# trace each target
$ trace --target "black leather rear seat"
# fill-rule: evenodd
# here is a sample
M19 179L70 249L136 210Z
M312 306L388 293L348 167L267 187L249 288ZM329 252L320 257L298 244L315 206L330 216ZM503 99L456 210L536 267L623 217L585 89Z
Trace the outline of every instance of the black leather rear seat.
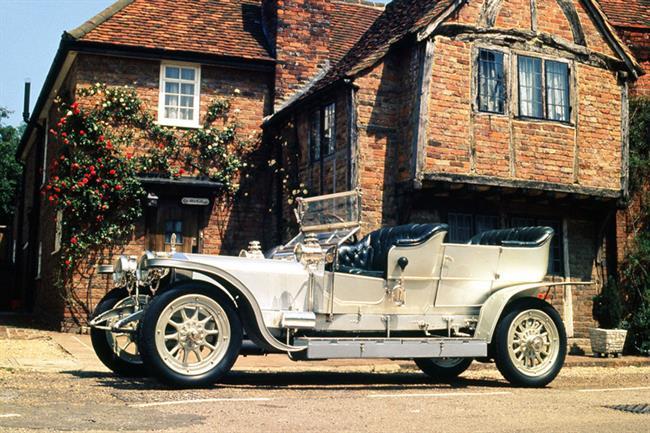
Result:
M400 226L384 228L371 232L355 244L341 246L338 250L338 260L337 271L380 278L386 278L387 260L388 252L394 246L400 246L404 247L420 245L428 240L437 233L449 230L447 224L409 224Z
M549 227L522 227L518 228L493 230L483 232L471 238L468 244L481 245L492 245L512 247L522 247L535 248L543 244L554 235L554 230Z

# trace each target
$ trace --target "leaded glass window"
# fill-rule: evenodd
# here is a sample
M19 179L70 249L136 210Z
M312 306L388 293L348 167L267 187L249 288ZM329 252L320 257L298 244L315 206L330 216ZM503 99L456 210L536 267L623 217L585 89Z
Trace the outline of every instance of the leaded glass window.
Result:
M499 52L484 50L480 50L479 55L479 111L502 114L505 112L505 93L504 70L504 54Z

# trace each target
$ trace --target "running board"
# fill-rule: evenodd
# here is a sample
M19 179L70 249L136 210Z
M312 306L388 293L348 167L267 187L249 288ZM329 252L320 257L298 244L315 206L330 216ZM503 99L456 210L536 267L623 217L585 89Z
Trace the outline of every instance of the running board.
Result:
M382 358L402 359L421 358L464 357L487 357L487 342L483 340L455 338L295 338L294 345L298 347L306 347L306 350L292 356L301 359Z

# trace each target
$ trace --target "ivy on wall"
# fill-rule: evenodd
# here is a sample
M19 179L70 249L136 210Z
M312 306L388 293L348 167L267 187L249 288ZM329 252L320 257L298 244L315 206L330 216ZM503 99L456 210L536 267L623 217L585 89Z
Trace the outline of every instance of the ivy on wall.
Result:
M104 249L123 243L133 232L134 226L143 213L142 201L145 195L139 176L143 174L172 178L179 178L184 175L206 178L223 184L222 194L227 195L235 192L240 171L246 164L241 160L254 144L254 136L242 141L238 136L239 124L231 115L231 103L229 99L217 99L210 103L200 129L180 129L159 125L131 87L108 87L102 83L78 90L76 101L69 103L59 99L55 101L60 117L55 126L47 132L59 143L58 151L49 168L48 183L42 188L42 194L61 213L62 233L59 274L57 281L69 301L70 290L69 285L74 269L91 251Z
M634 211L631 220L631 227L627 227L634 236L620 269L620 286L623 290L628 310L627 324L632 334L636 348L641 352L650 353L650 98L639 98L631 101L630 110L630 167L631 193L634 201L639 205L638 212Z

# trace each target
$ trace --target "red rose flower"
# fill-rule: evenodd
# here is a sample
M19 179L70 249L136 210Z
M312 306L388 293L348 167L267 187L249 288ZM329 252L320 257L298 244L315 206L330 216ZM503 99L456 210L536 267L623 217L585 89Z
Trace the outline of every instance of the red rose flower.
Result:
M78 240L76 236L73 236L70 240L71 244L77 244L78 242Z
M72 103L71 106L72 109L76 109L78 106L79 105L78 102L76 102L76 101Z
M86 134L84 130L80 130L79 133L81 136L85 136L85 134Z
M122 190L123 188L121 184L118 184L115 186L115 190L118 191Z
M116 170L112 169L109 171L110 176L111 175L115 175L116 174Z
M100 135L98 139L100 142L103 142L105 138L104 135Z
M61 135L61 136L65 138L66 136L67 138L67 133L66 132L62 132Z

